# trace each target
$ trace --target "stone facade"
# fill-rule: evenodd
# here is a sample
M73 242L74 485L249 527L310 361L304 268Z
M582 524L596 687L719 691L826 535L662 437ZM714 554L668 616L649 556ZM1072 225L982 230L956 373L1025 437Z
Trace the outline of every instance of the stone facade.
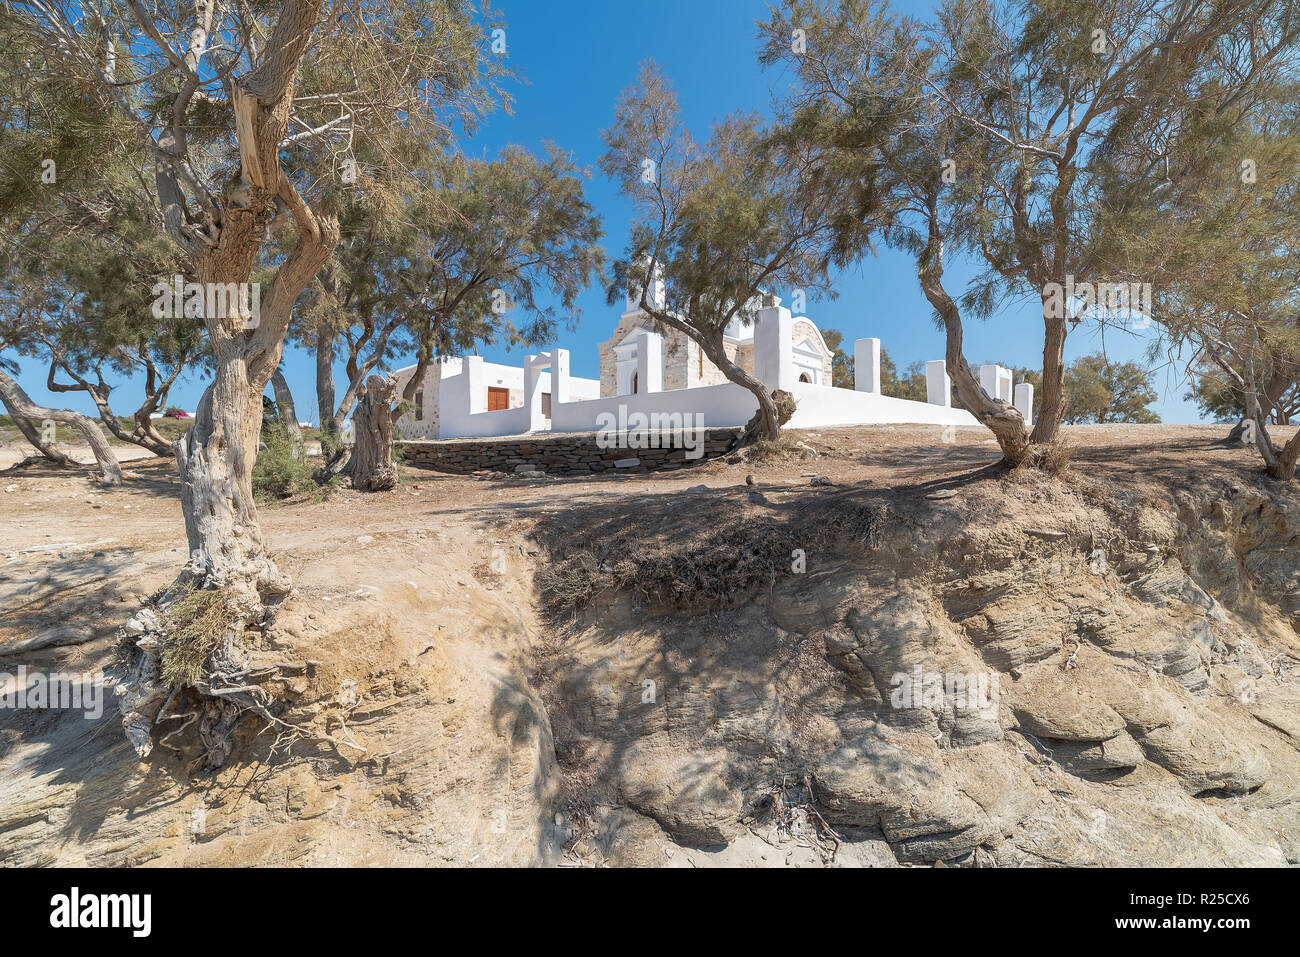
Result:
M433 361L425 372L424 380L415 397L416 403L421 407L418 412L413 408L398 419L396 424L399 435L409 438L419 438L434 437L438 435L439 410L439 393L440 377L438 373L438 361ZM398 381L398 395L400 396L405 387L411 373L404 376L400 373L396 377Z
M667 391L723 384L729 380L704 354L699 344L676 329L664 329L661 333L663 337L663 389ZM653 322L639 311L622 317L611 337L600 345L600 396L605 397L618 395L616 347L639 326L653 330ZM750 374L754 374L753 341L724 341L724 350L728 358Z
M792 341L796 343L806 338L818 343L826 354L824 358L822 367L823 377L822 384L829 386L832 382L833 374L833 355L827 347L818 330L810 321L801 318L794 322L792 328ZM752 342L749 345L752 351Z
M422 469L460 474L486 470L514 473L522 466L530 465L550 475L589 475L605 473L639 473L681 469L730 452L743 430L738 428L704 429L702 456L688 460L684 448L600 448L593 433L511 438L398 442L405 464ZM661 445L670 444L668 435L664 434Z

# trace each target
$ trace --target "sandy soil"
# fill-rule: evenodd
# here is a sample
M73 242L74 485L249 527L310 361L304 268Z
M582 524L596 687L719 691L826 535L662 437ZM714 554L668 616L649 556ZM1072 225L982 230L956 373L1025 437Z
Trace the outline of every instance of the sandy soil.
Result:
M390 493L371 495L342 490L325 502L264 506L259 515L273 547L291 567L309 564L304 555L329 555L321 577L359 589L384 584L390 571L356 559L367 550L356 542L361 535L401 537L416 529L439 530L464 575L492 552L482 548L483 536L568 509L604 504L615 510L628 509L641 496L673 495L697 485L746 491L746 475L786 497L818 493L809 485L814 476L827 476L838 487L866 484L921 495L954 486L999 463L997 445L982 428L959 428L954 443L943 443L941 428L922 426L879 426L788 432L818 454L757 462L714 461L672 473L505 481L409 469L404 486ZM107 603L91 596L127 603L164 585L180 564L185 541L173 461L138 455L133 447L117 451L133 465L122 489L105 489L75 472L38 465L0 471L0 625L0 636L48 624L29 617L41 598L69 588L86 589L87 600L73 607L102 611ZM1260 459L1253 449L1224 446L1225 426L1067 426L1063 438L1075 447L1074 466L1092 473L1129 473L1176 482L1192 461L1257 473ZM121 623L116 613L90 623L99 634ZM62 604L47 610L66 623L70 609ZM426 570L422 559L412 573ZM0 452L16 456L12 446Z
M622 512L706 487L744 501L784 504L831 491L811 481L825 475L838 489L858 485L921 498L986 477L1001 458L995 443L982 428L960 428L951 444L937 427L903 426L792 431L812 452L758 462L711 462L673 473L528 480L449 475L411 470L399 490L373 495L341 490L322 503L281 503L260 509L261 521L277 558L299 587L292 627L312 654L332 661L329 680L354 679L365 691L370 725L353 731L367 747L367 773L310 779L286 769L259 787L283 790L258 796L252 823L202 843L184 842L184 818L201 800L214 816L248 814L242 791L258 769L240 766L213 784L192 782L183 767L171 767L166 781L137 767L123 740L112 744L107 765L97 752L42 750L40 724L0 741L0 764L15 741L33 749L10 755L32 779L69 794L42 793L37 814L68 815L63 833L93 817L99 856L50 846L21 804L23 785L0 799L19 826L14 861L165 863L501 863L563 860L563 833L539 832L536 820L499 822L494 807L524 808L543 797L513 793L534 779L516 769L549 757L548 730L528 721L532 691L518 682L528 650L543 627L534 601L537 548L527 532L543 519ZM171 581L182 562L185 542L174 462L160 458L134 458L124 487L104 490L84 474L37 465L0 471L0 651L34 635L58 632L57 642L26 658L43 667L104 667L115 633L145 598ZM1252 449L1224 446L1225 426L1091 426L1066 428L1076 470L1175 486L1192 471L1213 467L1253 478L1259 473L1259 457ZM669 866L780 865L792 851L741 841L719 858L709 852L665 846L660 850ZM165 799L177 807L158 836L126 808ZM124 796L94 798L106 785L88 785L107 766ZM301 819L291 827L264 815L287 802ZM326 806L336 826L312 829L313 816ZM458 768L455 786L412 784L444 780L447 768ZM383 808L393 824L353 810ZM402 707L414 694L421 702L418 718ZM395 786L386 771L390 760L402 769Z

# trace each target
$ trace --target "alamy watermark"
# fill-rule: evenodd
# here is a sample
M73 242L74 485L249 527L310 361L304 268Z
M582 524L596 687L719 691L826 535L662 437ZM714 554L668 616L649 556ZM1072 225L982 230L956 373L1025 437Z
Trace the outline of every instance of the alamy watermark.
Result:
M151 932L151 894L127 893L118 894L100 893L83 893L74 885L67 894L57 894L51 897L50 927L58 929L103 928L129 929L136 938L149 937Z
M88 721L98 719L103 713L104 700L103 673L55 673L29 672L25 665L20 665L16 674L0 671L0 709L58 709L81 710Z
M686 459L696 459L703 456L705 449L705 427L703 413L661 412L629 412L626 404L619 404L617 412L601 412L596 417L596 445L602 449L684 449Z
M1153 314L1151 284L1134 282L1090 282L1076 283L1073 275L1067 275L1064 284L1055 282L1047 283L1043 289L1043 313L1046 318L1060 319L1073 318L1099 311L1108 316L1126 316L1132 320L1131 329L1140 330L1149 328Z
M897 709L943 708L949 705L960 711L974 711L988 718L996 717L998 710L999 678L997 674L973 672L968 673L927 671L918 665L910 672L895 672L891 678L891 706Z
M254 329L260 324L261 283L253 282L230 283L210 282L185 282L183 276L175 275L170 282L163 280L155 284L151 290L155 298L151 308L154 319L175 318L222 319L236 316L241 319L242 329Z

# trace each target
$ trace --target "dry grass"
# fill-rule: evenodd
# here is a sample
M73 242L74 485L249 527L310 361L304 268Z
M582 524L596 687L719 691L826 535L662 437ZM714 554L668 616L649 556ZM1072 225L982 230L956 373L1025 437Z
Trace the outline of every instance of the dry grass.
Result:
M681 612L737 607L755 592L789 573L795 550L807 553L841 544L876 548L887 510L885 506L842 500L807 504L783 518L758 518L743 511L717 519L692 536L672 535L657 537L653 520L623 522L614 534L596 536L596 542L576 549L565 545L569 535L545 541L553 561L537 575L543 604L551 614L576 612L602 592L628 589L643 599Z
M817 457L817 452L800 440L789 437L784 433L774 440L761 440L738 451L738 457L743 460L760 464L772 464L803 460Z
M1025 459L1013 469L1010 477L1014 480L1024 479L1025 475L1024 470L1035 470L1059 477L1068 469L1076 451L1076 447L1058 442L1031 445Z
M166 637L161 659L161 677L166 684L176 688L196 684L202 676L208 657L224 638L233 618L228 608L224 591L198 589L192 587L173 603L166 612L163 623Z

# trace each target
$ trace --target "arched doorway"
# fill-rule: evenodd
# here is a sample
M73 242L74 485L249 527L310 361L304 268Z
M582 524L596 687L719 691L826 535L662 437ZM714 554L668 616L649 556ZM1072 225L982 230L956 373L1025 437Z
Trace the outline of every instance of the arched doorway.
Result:
M632 394L638 394L639 390L639 382L638 377L639 373L635 372L634 371L632 379Z
M800 374L799 381L802 383L807 383L811 384L811 380L808 373L805 372Z

